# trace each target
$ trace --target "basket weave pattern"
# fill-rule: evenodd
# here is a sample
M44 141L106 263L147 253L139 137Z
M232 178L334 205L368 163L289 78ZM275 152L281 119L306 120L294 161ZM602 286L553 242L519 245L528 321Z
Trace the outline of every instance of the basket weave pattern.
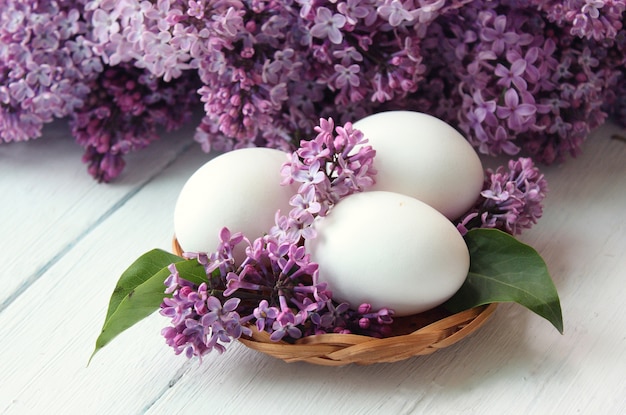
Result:
M270 340L270 335L266 332L257 330L254 325L249 326L254 333L250 336L242 336L239 341L250 348L288 362L304 361L313 364L329 366L341 366L353 363L363 365L394 362L420 355L427 355L456 343L483 325L495 310L497 304L489 304L450 315L440 307L412 316L396 318L393 323L394 331L391 337L377 338L363 335L330 333L304 337L293 343L282 341L277 342ZM182 249L174 237L173 250L175 254L182 255Z

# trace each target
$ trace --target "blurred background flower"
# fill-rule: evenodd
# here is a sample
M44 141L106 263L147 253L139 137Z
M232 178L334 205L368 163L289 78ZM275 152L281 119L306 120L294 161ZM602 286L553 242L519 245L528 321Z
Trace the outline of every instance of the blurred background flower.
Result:
M43 125L57 118L68 118L76 141L84 147L89 173L100 181L111 181L122 172L126 152L143 148L157 137L159 128L178 128L197 107L204 113L194 137L204 151L260 146L294 150L301 140L315 137L313 129L320 118L332 117L339 123L353 122L371 113L393 109L408 109L433 114L459 129L480 153L528 156L541 163L561 162L577 154L589 132L611 118L626 125L625 70L626 32L623 27L625 0L498 0L369 0L327 1L305 0L270 1L254 0L60 0L47 2L0 0L0 142L23 141L40 136Z

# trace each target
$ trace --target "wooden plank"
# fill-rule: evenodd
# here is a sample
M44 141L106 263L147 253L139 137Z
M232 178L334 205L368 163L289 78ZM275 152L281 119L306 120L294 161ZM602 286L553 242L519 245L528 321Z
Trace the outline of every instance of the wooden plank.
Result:
M0 145L0 192L3 202L0 206L0 216L2 235L0 246L3 268L0 278L3 288L0 294L0 311L31 285L70 249L103 220L126 203L131 197L166 166L172 162L186 147L193 146L199 151L199 146L192 142L194 127L190 125L175 133L167 134L147 148L129 155L127 167L118 180L110 184L99 184L87 174L85 165L81 162L82 148L73 142L66 123L59 121L45 127L44 137L34 141Z
M155 247L168 249L173 232L172 217L176 196L189 174L210 156L190 149L158 177L151 179L109 216L103 218L44 271L40 278L0 313L0 365L3 369L0 399L0 413L139 413L189 367L190 363L173 355L158 332L167 322L156 314L140 324L135 331L113 343L86 366L103 321L109 297L120 274L140 254ZM83 200L79 210L87 215L93 208L93 201Z

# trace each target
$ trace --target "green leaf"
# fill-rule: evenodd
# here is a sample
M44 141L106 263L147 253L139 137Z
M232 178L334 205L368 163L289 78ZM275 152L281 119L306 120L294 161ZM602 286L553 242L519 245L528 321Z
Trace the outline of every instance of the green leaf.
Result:
M547 269L545 262L533 248L520 242L510 235L495 229L473 229L468 232L465 238L470 254L470 268L468 276L460 290L443 306L452 312L457 312L485 304L503 302L516 302L551 322L559 332L563 334L563 325L561 307L557 291Z
M131 264L121 276L112 294L106 316L105 321L109 320L110 316L115 312L123 298L124 298L138 286L158 272L172 263L181 261L181 257L159 249L154 249L139 257L133 264Z
M207 280L203 266L196 261L190 261L184 260L180 257L161 250L156 249L146 253L136 260L121 276L111 296L108 310L102 330L96 342L95 349L91 357L118 335L158 309L164 297L166 298L164 282L170 274L168 266L174 262L179 273L183 274L185 279L194 283L199 284Z

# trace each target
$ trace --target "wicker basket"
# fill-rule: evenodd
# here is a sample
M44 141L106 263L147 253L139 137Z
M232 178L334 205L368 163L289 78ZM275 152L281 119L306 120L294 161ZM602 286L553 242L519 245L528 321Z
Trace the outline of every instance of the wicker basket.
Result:
M385 338L375 338L363 335L349 334L324 334L304 337L293 343L271 341L269 333L257 331L254 325L249 326L254 333L250 336L244 336L239 339L245 346L287 362L303 361L314 364L329 366L341 366L353 363L363 365L394 362L420 355L426 355L451 345L466 337L484 324L494 311L497 305L495 303L470 309L451 315L440 307L412 316L394 318L393 335ZM172 250L178 255L182 255L182 249L174 237Z

